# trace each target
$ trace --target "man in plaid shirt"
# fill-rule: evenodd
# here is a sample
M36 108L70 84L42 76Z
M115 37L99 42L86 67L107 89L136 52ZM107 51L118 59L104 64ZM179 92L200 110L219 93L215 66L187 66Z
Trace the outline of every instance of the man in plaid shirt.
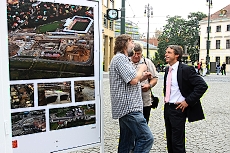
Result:
M140 81L144 80L151 77L151 73L146 71L148 67L144 64L140 65L138 72L129 60L128 55L132 56L134 45L131 37L124 34L117 37L115 41L114 52L115 55L111 61L110 66L110 71L109 75L110 83L110 89L112 109L112 119L119 119L120 133L120 139L118 149L118 153L129 153L131 150L135 153L149 153L153 144L153 136L149 128L143 115L143 103L142 98Z

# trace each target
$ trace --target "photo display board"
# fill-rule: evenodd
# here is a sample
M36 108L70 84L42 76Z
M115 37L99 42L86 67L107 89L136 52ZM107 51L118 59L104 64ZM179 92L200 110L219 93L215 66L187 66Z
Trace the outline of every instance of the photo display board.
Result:
M48 1L26 0L7 0L8 45L9 60L10 92L11 117L12 127L12 141L13 153L48 153L60 151L98 144L100 145L101 141L101 113L100 82L100 37L99 8L100 4L96 1L78 0L62 0Z

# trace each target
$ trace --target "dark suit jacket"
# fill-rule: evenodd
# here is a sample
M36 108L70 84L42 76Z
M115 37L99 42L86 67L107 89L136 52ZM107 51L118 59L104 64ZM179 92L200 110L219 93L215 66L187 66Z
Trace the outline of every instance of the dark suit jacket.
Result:
M178 68L177 74L177 78L179 89L183 97L185 97L185 101L187 102L188 106L186 109L186 111L189 123L190 122L192 122L204 119L204 115L200 100L200 99L206 91L208 87L206 83L201 76L198 75L195 70L194 67L183 64L180 61ZM165 96L166 88L166 80L169 68L167 67L165 71L164 82L164 94Z

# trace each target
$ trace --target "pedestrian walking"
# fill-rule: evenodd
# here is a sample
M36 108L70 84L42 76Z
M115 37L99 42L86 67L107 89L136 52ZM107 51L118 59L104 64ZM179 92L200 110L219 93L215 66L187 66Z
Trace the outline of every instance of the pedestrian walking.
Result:
M221 67L221 72L223 76L223 74L226 75L226 65L224 61Z
M168 153L186 153L185 146L185 123L187 117L189 122L192 122L204 119L204 115L201 104L200 99L206 91L208 87L205 81L196 72L193 66L189 66L182 63L181 61L183 49L179 46L175 45L171 45L166 48L165 58L166 62L170 65L168 66L165 72L164 79L164 95L165 95L164 99L165 103L164 112L164 116L166 132Z
M158 73L161 72L161 65L158 61L157 67L156 65L156 69Z
M221 67L219 63L216 65L216 72L218 76L221 70Z
M202 75L203 77L206 76L207 72L207 67L205 62L203 65L202 63Z
M141 83L142 92L143 108L143 113L145 120L146 118L147 124L149 121L150 114L151 110L151 107L153 99L151 97L151 88L155 86L157 83L158 79L156 75L156 70L155 66L150 59L146 58L142 56L142 48L140 44L138 43L134 43L134 54L131 58L132 63L134 67L138 70L140 65L145 64L147 65L147 71L150 72L153 77L149 79L143 80Z
M150 72L147 72L147 67L145 64L141 64L137 72L127 55L132 56L134 46L132 38L128 35L124 34L117 37L115 41L114 52L114 56L111 61L110 66L109 78L110 82L110 93L112 109L112 119L119 119L120 134L120 138L118 148L118 153L129 153L132 149L134 153L149 153L153 144L153 136L151 132L143 115L143 104L141 92L141 83L139 82L152 77Z
M201 75L202 69L202 62L201 60L198 64L198 74Z
M195 60L194 67L195 69L198 74L198 63L199 65L198 59L196 62Z

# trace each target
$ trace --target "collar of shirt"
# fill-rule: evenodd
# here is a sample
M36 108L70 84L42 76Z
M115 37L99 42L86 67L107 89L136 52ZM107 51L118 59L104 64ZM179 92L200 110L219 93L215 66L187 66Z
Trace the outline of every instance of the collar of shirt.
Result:
M179 61L178 61L171 66L173 69L174 70L178 71L177 70L179 65Z
M129 57L129 58L133 65L143 64L144 63L144 59L142 57L139 62L135 63L131 60L131 57Z

